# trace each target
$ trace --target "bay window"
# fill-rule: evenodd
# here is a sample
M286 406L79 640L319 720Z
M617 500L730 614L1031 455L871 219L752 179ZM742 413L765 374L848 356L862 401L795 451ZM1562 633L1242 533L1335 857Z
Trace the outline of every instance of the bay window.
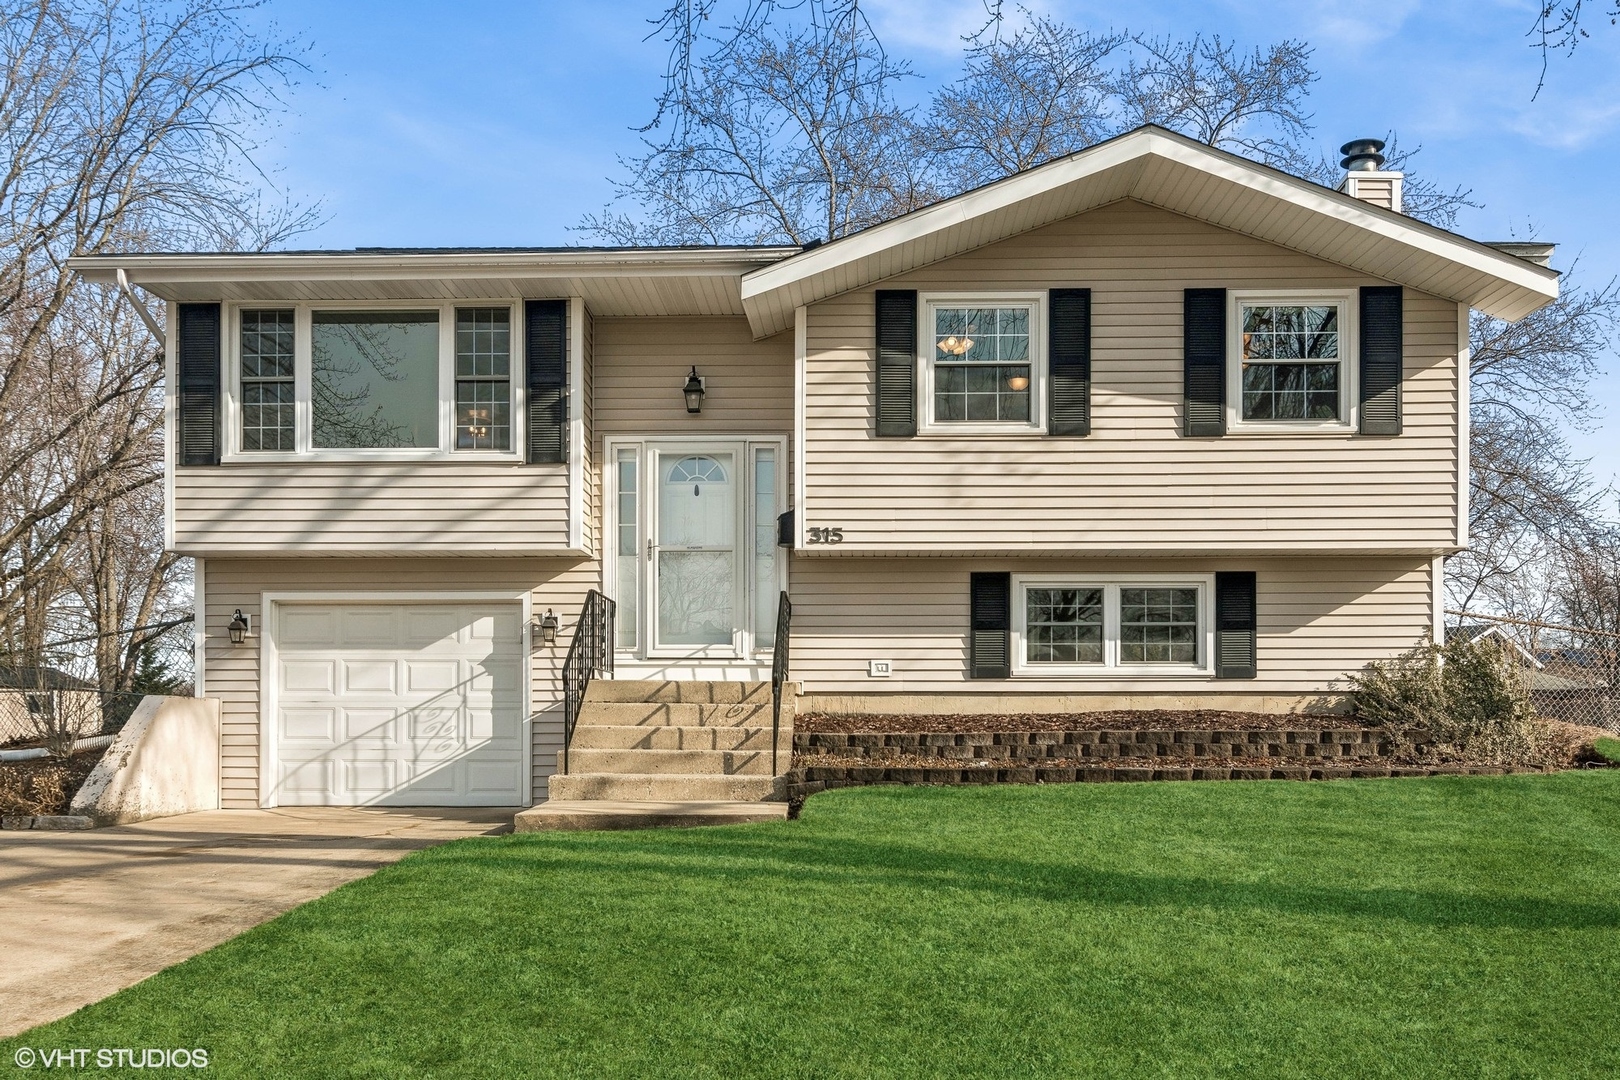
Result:
M231 420L226 457L304 456L319 459L414 459L474 455L514 459L520 380L513 378L515 304L417 304L337 307L331 304L241 308L235 312L234 363L227 365L227 404Z
M1125 577L1074 575L1013 576L1013 674L1024 676L1207 674L1212 670L1213 636L1212 602L1213 580L1210 576L1140 575Z

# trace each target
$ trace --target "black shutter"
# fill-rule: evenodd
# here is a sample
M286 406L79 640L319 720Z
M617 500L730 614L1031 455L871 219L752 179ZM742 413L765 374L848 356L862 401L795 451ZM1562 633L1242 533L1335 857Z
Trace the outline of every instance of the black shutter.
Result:
M525 302L527 421L527 460L531 463L560 463L567 461L568 441L566 323L566 300L531 300Z
M1091 290L1074 288L1050 290L1049 368L1048 375L1050 384L1048 433L1054 436L1086 436L1090 434L1091 346Z
M1401 387L1403 360L1403 289L1399 286L1361 287L1360 294L1360 375L1359 432L1365 435L1400 435L1402 428L1401 405Z
M1215 574L1216 676L1222 679L1251 679L1257 677L1257 655L1256 574L1252 572L1219 572Z
M177 444L179 464L187 466L220 464L221 305L217 303L183 303L178 305L178 405Z
M880 437L913 437L917 431L915 382L917 343L917 292L913 290L878 290L876 294L876 435Z
M1011 600L1010 573L970 573L970 677L977 679L1005 679L1010 677L1010 606Z
M1191 437L1225 435L1226 333L1226 290L1219 288L1189 288L1184 293L1184 384L1185 434Z

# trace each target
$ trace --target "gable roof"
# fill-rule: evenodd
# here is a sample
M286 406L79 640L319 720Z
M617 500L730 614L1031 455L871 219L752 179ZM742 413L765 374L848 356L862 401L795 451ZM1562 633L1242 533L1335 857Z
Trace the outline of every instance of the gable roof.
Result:
M1558 297L1558 274L1527 260L1160 128L1149 126L745 273L741 299L756 336L768 336L793 326L794 309L1127 198L1169 210L1472 307L1510 321L1524 317Z

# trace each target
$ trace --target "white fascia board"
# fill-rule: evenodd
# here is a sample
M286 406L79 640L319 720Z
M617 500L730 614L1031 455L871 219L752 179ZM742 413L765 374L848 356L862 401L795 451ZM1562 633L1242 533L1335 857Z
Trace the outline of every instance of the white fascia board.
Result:
M1155 157L1372 233L1410 250L1414 258L1436 257L1507 285L1507 296L1473 297L1473 306L1486 310L1499 305L1505 318L1519 318L1557 297L1559 274L1477 242L1159 129L1137 131L1089 149L750 272L742 277L742 297L757 336L785 330L784 317L795 306L810 303L869 282L852 281L837 272L864 260L1085 179ZM1161 206L1140 190L1143 170L1139 167L1127 185L1126 196ZM1173 206L1173 211L1197 217L1197 207ZM1331 261L1331 251L1308 252ZM786 294L781 303L769 295L780 290ZM993 235L984 244L1007 238ZM817 282L822 276L841 280Z
M799 252L799 247L757 249L724 248L659 251L506 253L382 254L359 253L147 254L78 256L69 260L69 268L88 281L116 283L119 269L135 284L212 281L341 280L558 276L669 277L741 274Z
M1110 168L1121 166L1149 152L1148 132L1129 135L902 216L746 274L742 281L742 295L745 301L872 256L911 241L923 239L949 227L962 224Z

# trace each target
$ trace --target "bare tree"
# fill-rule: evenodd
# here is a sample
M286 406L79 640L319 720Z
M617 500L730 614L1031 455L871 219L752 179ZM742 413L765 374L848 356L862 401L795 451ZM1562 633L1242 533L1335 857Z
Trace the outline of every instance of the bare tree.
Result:
M907 67L886 55L857 5L803 0L790 23L767 18L774 5L751 5L723 36L704 38L690 22L694 9L707 14L712 5L676 4L664 21L676 27L680 60L674 62L651 131L663 131L662 140L644 139L646 154L621 162L628 172L615 203L635 203L641 211L632 215L612 206L582 222L581 230L621 243L778 242L798 244L841 236L929 201L932 196L913 164L912 116L893 99L894 84L910 75Z
M77 291L65 263L71 256L136 247L265 247L309 224L314 213L288 205L266 207L245 133L272 107L299 63L285 48L260 42L240 21L244 9L229 0L33 0L0 8L0 139L5 161L0 190L0 647L14 655L41 656L80 594L73 584L90 554L85 538L152 524L123 512L161 476L156 447L162 358L114 297Z
M1177 130L1200 141L1289 171L1303 172L1310 160L1302 148L1313 127L1303 104L1318 77L1310 65L1311 48L1302 41L1288 40L1246 51L1218 37L1195 36L1189 40L1133 38L1138 50L1116 81L1124 122L1129 127L1152 123Z
M1116 131L1114 54L1130 40L1123 34L1093 34L1052 19L1027 15L1027 23L1005 38L999 8L988 24L968 40L966 71L960 79L934 95L922 139L950 191L965 190L1038 165L1102 141Z
M1556 593L1562 621L1574 629L1574 643L1581 651L1582 668L1600 678L1602 686L1612 693L1620 690L1620 534L1610 533L1592 538L1594 542L1563 553L1560 562L1562 572Z
M1582 25L1583 18L1590 13L1584 0L1538 0L1535 19L1528 34L1541 54L1541 69L1532 99L1538 96L1545 83L1550 55L1556 51L1562 51L1568 56L1580 42L1590 36ZM1612 26L1620 22L1620 2L1612 0L1609 7L1605 12Z
M1585 550L1608 529L1609 493L1593 485L1584 461L1575 457L1563 434L1566 428L1586 426L1596 418L1588 388L1606 356L1613 354L1620 326L1620 287L1613 281L1596 288L1582 288L1572 270L1557 301L1514 324L1474 312L1470 327L1470 549L1446 563L1451 606L1463 611L1481 608L1530 617L1559 586L1552 575L1567 553Z

